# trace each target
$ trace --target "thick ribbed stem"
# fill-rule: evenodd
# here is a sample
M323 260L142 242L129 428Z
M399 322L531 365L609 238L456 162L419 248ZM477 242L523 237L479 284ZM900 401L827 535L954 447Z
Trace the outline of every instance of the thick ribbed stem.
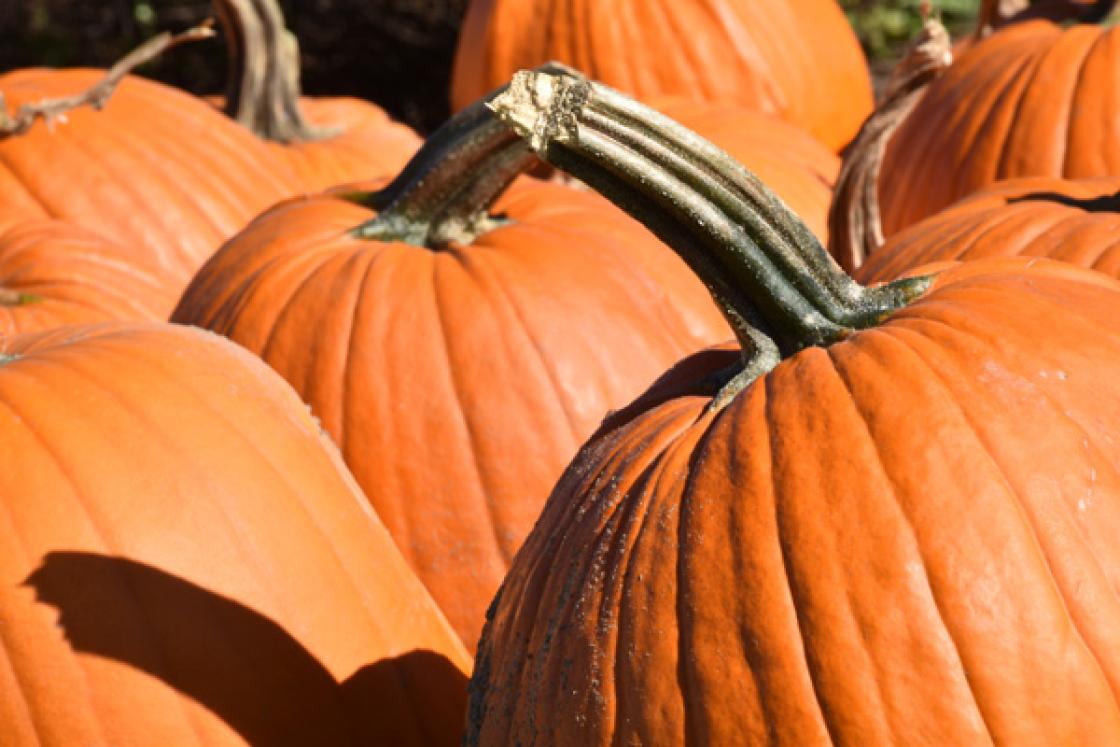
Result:
M330 137L338 133L334 128L317 128L306 122L299 105L300 87L300 64L298 42L295 36L286 29L282 12L276 0L213 0L213 6L226 40L229 58L229 77L225 108L226 114L262 138L280 142L310 141Z
M379 211L377 217L354 229L353 234L359 238L398 241L434 249L453 244L466 245L482 234L502 224L503 220L489 215L489 209L514 180L538 161L523 140L498 120L486 105L487 97L455 115L429 137L395 180L385 188L359 201ZM551 63L538 68L564 77L571 74L568 68ZM506 91L504 86L490 96Z
M710 290L744 347L744 371L737 375L734 390L776 363L779 358L811 345L823 345L842 339L854 329L874 325L887 313L906 304L928 287L929 279L914 279L869 289L860 286L835 265L808 228L750 172L712 144L673 121L607 87L581 79L542 72L519 72L508 90L489 104L500 117L520 133L542 158L594 187L661 236L697 273Z

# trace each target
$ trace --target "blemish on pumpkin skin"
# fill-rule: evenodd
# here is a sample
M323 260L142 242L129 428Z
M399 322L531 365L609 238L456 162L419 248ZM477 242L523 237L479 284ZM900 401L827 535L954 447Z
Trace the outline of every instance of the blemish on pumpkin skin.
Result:
M21 356L15 355L11 355L4 353L0 352L0 366L11 362L18 359Z

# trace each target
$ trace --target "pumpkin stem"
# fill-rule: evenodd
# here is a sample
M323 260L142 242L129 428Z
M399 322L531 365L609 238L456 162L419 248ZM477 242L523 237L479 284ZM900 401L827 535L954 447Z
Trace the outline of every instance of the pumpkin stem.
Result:
M34 294L30 294L17 291L8 288L0 287L0 306L19 306L37 302L42 298Z
M304 117L299 105L300 87L300 64L298 40L285 26L282 12L276 0L213 0L213 6L223 32L228 50L230 71L225 107L227 115L260 137L283 143L319 140L336 135L337 129L313 127Z
M542 159L570 173L605 195L661 237L700 276L736 333L744 352L743 366L729 380L713 404L719 407L750 381L799 349L838 341L859 328L875 325L885 314L906 304L929 287L930 278L909 279L869 289L857 284L836 265L811 232L754 174L709 142L665 116L605 86L573 76L537 71L517 73L508 90L491 101L490 107L528 142Z
M489 215L489 208L517 177L523 174L538 160L521 138L498 120L485 104L491 97L503 91L503 87L455 115L430 136L394 181L385 188L359 201L379 211L377 217L354 229L353 234L361 238L404 242L437 250L452 244L467 245L479 236L503 224L505 220ZM563 76L571 74L571 70L555 62L538 68Z
M879 201L878 181L887 144L897 129L924 94L927 86L950 66L952 59L951 41L945 27L936 19L928 19L902 59L892 72L879 105L864 123L852 144L846 149L829 213L829 236L831 253L845 270L852 272L884 244Z
M84 91L72 96L43 100L21 106L14 115L8 114L2 94L0 94L0 139L26 132L37 120L42 119L49 127L72 110L87 105L95 109L104 107L121 81L138 67L154 59L170 49L181 44L213 37L212 20L207 19L199 25L178 34L164 32L149 39L117 61L95 85Z

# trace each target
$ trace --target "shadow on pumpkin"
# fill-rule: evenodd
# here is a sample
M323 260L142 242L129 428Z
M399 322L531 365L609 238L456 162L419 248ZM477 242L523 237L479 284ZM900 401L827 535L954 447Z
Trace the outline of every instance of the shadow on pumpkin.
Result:
M80 552L51 552L25 583L35 589L38 600L59 609L61 627L74 650L116 660L144 671L207 707L252 745L370 745L411 743L420 735L425 744L457 744L466 704L466 676L444 657L431 651L417 650L365 666L340 684L300 643L270 619L234 601L152 567L127 559Z

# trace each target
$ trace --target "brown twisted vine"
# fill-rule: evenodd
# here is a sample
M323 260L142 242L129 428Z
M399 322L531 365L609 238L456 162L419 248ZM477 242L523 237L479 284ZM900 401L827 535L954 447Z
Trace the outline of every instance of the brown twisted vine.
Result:
M878 181L887 145L894 133L924 94L928 85L952 63L952 47L948 32L938 20L929 18L893 71L887 84L881 102L865 122L844 155L829 214L829 234L830 252L844 269L850 272L857 268L884 243L878 192Z
M24 133L38 120L43 120L49 127L65 119L66 113L86 105L98 110L105 106L124 77L141 65L154 59L170 49L181 44L196 41L214 36L211 19L207 19L197 26L177 34L165 32L151 38L130 52L113 65L95 85L72 96L48 99L22 105L14 114L9 114L0 92L0 139Z

